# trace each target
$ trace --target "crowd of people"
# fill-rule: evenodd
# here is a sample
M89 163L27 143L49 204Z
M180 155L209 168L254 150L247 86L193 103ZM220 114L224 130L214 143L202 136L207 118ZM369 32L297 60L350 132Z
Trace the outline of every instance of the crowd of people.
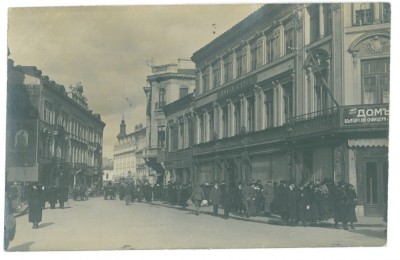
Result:
M184 209L191 203L195 204L197 215L200 207L206 205L212 206L214 215L218 215L218 209L223 208L224 212L223 217L228 219L231 212L237 215L245 217L263 216L268 217L279 216L285 225L297 226L299 224L306 226L313 222L326 221L333 218L337 229L341 222L343 229L354 228L353 222L357 222L355 210L357 202L356 191L352 185L341 181L337 184L327 179L322 182L316 181L301 182L297 184L284 180L279 183L273 183L269 182L262 185L260 181L252 181L248 183L240 183L235 187L231 187L224 182L191 186L191 185L170 181L163 187L159 184L155 185L148 183L123 183L118 188L118 193L121 200L125 199L127 205L135 201L141 202L143 200L147 202L160 201L166 204L177 205Z

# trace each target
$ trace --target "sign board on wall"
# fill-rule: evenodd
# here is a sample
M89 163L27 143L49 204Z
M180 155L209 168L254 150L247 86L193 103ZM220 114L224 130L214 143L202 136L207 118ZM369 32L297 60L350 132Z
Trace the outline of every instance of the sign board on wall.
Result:
M378 104L374 105L372 104L370 105L354 106L348 107L344 107L343 110L341 124L344 126L365 126L384 125L388 125L389 119L389 106L385 104Z

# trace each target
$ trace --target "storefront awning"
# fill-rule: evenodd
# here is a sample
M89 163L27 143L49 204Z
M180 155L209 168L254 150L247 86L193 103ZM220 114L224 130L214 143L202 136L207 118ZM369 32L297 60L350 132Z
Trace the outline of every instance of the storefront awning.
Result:
M388 147L388 138L371 138L369 139L352 139L348 140L348 143L349 147Z

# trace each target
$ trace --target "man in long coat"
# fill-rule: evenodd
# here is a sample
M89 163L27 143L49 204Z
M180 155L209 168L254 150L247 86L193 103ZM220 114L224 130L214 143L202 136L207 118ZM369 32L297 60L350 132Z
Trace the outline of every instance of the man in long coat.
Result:
M202 189L199 184L196 184L193 189L191 196L191 200L194 202L196 209L196 214L198 217L199 213L199 208L202 201L203 200L205 199L205 195Z
M231 207L233 204L233 192L232 188L227 185L226 185L223 190L222 193L222 203L224 210L224 218L227 219L229 218L229 215Z
M28 216L29 222L33 223L33 227L34 229L38 229L38 223L42 221L42 189L43 188L38 185L33 185L31 188L29 195L29 214Z
M210 194L210 202L213 206L213 214L216 215L218 214L218 208L221 203L221 190L218 185L218 183L215 183L214 187L211 189Z
M66 185L62 185L61 187L60 185L59 192L59 198L60 208L62 208L63 210L65 202L69 201L68 200L68 196L69 190L67 186Z
M262 190L262 194L264 199L264 210L265 214L267 217L271 217L272 209L272 203L274 200L275 194L274 196L274 191L273 186L269 183L267 183Z
M51 209L53 209L55 208L55 204L57 203L58 194L58 190L56 186L54 185L52 185L48 190L48 200L51 207Z

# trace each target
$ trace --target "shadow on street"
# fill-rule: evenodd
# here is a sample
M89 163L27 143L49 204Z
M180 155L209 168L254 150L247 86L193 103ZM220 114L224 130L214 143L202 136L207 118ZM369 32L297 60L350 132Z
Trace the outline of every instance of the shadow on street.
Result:
M51 225L55 223L53 222L46 222L48 223L43 223L39 225L39 228L43 228Z
M23 244L16 246L13 247L8 249L8 251L12 252L25 251L29 251L31 246L36 242L31 241L33 242L27 242Z

